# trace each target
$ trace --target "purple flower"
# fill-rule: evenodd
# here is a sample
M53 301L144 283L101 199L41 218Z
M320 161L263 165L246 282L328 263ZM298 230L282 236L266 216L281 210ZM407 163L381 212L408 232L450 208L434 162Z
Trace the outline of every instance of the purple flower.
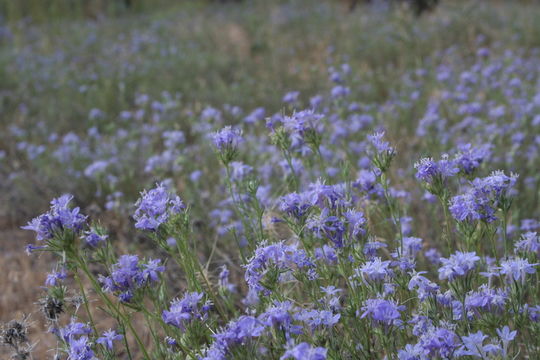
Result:
M254 110L248 115L244 118L243 122L250 124L254 124L263 120L265 116L266 112L264 108L261 107Z
M501 349L497 347L499 346L493 344L483 345L483 341L488 337L481 332L483 331L478 331L478 332L471 334L468 336L462 336L462 340L463 344L455 353L455 355L460 356L473 356L478 357L484 359L488 359L488 353L494 352Z
M323 103L324 99L324 97L320 95L316 95L312 97L311 96L309 103L310 101L310 105L313 109L317 109Z
M378 322L387 325L397 325L401 324L401 320L399 320L401 316L400 311L403 311L406 307L397 305L397 303L392 300L378 299L369 299L364 302L364 306L362 308L363 312L360 317L362 318L369 317L376 322Z
M215 340L205 352L203 360L225 360L230 347L246 342L248 339L260 337L263 333L265 329L264 325L256 318L252 316L246 316L244 315L230 322L224 330L214 335Z
M516 174L512 174L509 176L505 175L503 171L494 171L490 176L483 178L478 178L473 181L473 185L476 190L485 193L490 193L495 199L499 200L503 196L509 193L514 186L516 182L518 177Z
M178 344L177 340L171 337L167 336L166 338L165 336L165 341L168 346L172 348L175 348Z
M382 248L386 248L388 246L385 243L376 241L369 241L365 243L363 250L364 255L369 259L374 259L377 254L377 250Z
M56 286L58 283L67 278L67 274L65 269L63 268L58 271L53 272L49 274L47 274L47 277L45 283L46 286Z
M383 140L384 132L379 132L368 136L368 139L372 146L371 146L375 151L371 151L371 160L379 174L385 172L389 167L392 160L395 155L395 149L391 147L389 143Z
M159 280L157 273L164 271L164 267L159 265L161 260L151 260L145 264L141 264L137 255L122 255L118 260L118 262L112 266L112 271L109 277L101 276L99 280L103 285L104 291L117 293L121 301L125 302L129 302L134 295L134 291L148 284Z
M306 215L308 211L312 208L315 203L316 199L313 198L312 194L307 192L299 193L291 193L280 198L279 202L279 206L280 210L298 219Z
M504 290L491 288L484 284L479 287L478 291L471 291L466 295L464 304L470 318L475 315L479 317L482 311L493 314L494 313L503 313L508 298L508 294Z
M383 190L380 184L377 183L377 178L374 172L369 170L362 169L358 173L358 178L353 184L354 187L368 195L379 196L383 196Z
M72 318L69 324L59 330L59 336L66 340L66 341L71 338L82 335L86 335L91 333L91 329L88 324L77 322L75 318Z
M241 162L236 161L232 161L230 164L231 168L231 180L236 181L240 181L246 178L249 174L253 172L253 168L252 167Z
M377 132L373 134L368 136L368 140L369 140L376 150L377 153L380 154L393 153L394 151L393 147L390 146L389 142L385 141L384 141L383 137L385 136L385 132Z
M506 176L502 171L495 171L490 176L483 178L477 178L471 183L472 187L467 190L464 194L456 196L451 199L449 209L455 219L459 221L470 221L482 220L488 222L496 221L495 211L499 206L507 207L509 203L505 200L512 192L514 186L517 179L517 175Z
M428 260L430 263L435 264L435 265L440 263L441 255L441 254L438 250L434 248L431 248L426 251L425 251L424 255Z
M331 97L335 99L339 98L346 97L350 94L350 88L340 85L339 85L332 88L331 93Z
M288 334L300 334L302 329L298 326L292 324L293 320L292 314L295 310L292 302L288 301L274 301L273 304L268 307L265 312L259 315L258 319L261 323L267 327L277 327L283 330Z
M530 264L527 259L519 258L514 258L501 261L500 273L506 275L506 280L511 283L514 281L517 282L524 282L527 274L532 274L536 272L535 266L539 265L538 263Z
M509 343L514 340L517 334L517 330L511 331L508 326L504 326L503 328L499 329L496 330L497 334L499 337L502 343L503 358L507 357Z
M156 282L160 280L159 279L158 273L163 272L165 271L165 267L161 265L161 260L159 259L152 259L154 260L149 260L147 264L142 264L142 277L144 281L152 282Z
M97 160L91 164L84 170L84 174L86 177L93 178L98 176L104 174L106 170L109 165L109 162L104 160Z
M165 323L172 325L184 331L187 324L196 319L202 320L206 318L206 308L199 304L205 294L196 292L186 293L182 299L176 299L171 302L170 310L164 310L162 314L162 318Z
M364 235L366 231L364 227L366 223L366 220L363 213L361 211L357 211L352 209L348 209L344 214L344 216L347 222L348 226L349 233L351 237L356 237L359 235Z
M162 136L164 140L164 144L166 148L172 149L181 144L185 143L185 136L183 132L178 130L174 131L164 131L162 135Z
M477 199L472 192L468 192L462 195L454 196L451 200L450 204L449 209L452 215L456 220L461 222L466 221L470 222L480 220L486 217L481 213L482 209L482 205L478 203ZM491 208L487 208L490 209L489 215L494 212ZM491 219L491 217L487 217L487 219Z
M133 216L136 221L135 227L139 229L155 231L159 226L167 221L171 215L177 214L184 210L185 206L179 197L170 194L163 183L158 183L155 188L141 193L141 197L136 204L137 208Z
M314 252L315 254L315 258L319 260L323 260L327 263L329 264L333 264L337 263L338 259L338 258L335 251L332 247L325 244L324 244L322 248L316 248Z
M310 328L312 332L317 328L322 327L331 327L338 323L341 316L340 314L335 314L331 311L325 310L303 310L295 314L294 318L307 324Z
M393 272L390 268L391 261L382 261L381 258L375 258L372 260L367 261L364 265L357 269L355 271L356 276L362 278L363 280L380 281L393 276Z
M338 206L344 206L348 205L345 201L345 195L344 191L343 184L331 185L326 185L323 181L319 179L314 183L309 184L308 190L307 194L313 199L315 205L322 209L327 207L333 209L334 209Z
M454 159L462 173L469 175L473 173L482 163L486 159L491 155L491 144L485 144L478 147L474 147L470 144L465 144L458 147L459 152Z
M436 162L429 158L424 158L417 162L414 166L417 171L416 175L417 179L421 180L430 184L437 180L441 182L448 178L456 175L459 171L459 169L453 161L448 159L448 155L444 154L442 159Z
M310 109L294 113L292 116L285 116L282 120L283 128L289 133L291 140L291 144L293 148L297 148L305 142L311 141L314 134L320 133L324 130L322 121L323 115L317 113Z
M70 210L69 204L73 198L73 195L66 194L56 199L52 200L50 210L46 213L35 218L21 229L36 231L36 237L38 241L49 240L53 238L56 232L61 232L68 229L73 231L75 233L79 233L85 224L86 216L80 214L79 206Z
M102 334L102 336L97 339L96 343L101 344L107 348L107 349L112 350L113 348L113 342L121 340L125 337L121 334L117 334L114 330L110 329Z
M282 100L285 103L289 103L289 104L297 102L300 93L297 91L292 91L285 94Z
M452 331L444 328L436 327L431 327L429 330L422 334L417 345L423 350L422 354L426 359L431 358L450 358L454 351L458 346L458 336Z
M313 269L315 265L311 259L309 258L304 250L299 249L294 245L287 245L282 242L270 245L263 243L255 250L254 255L245 266L245 279L250 289L256 292L264 291L270 292L261 282L264 276L271 268L275 268L287 271L291 271L295 268L302 269Z
M219 288L229 292L234 292L237 286L229 282L229 271L226 265L223 265L219 274L218 279Z
M515 247L515 252L520 251L527 252L536 253L539 258L540 256L540 238L536 232L528 232L522 235L520 241L516 242Z
M398 360L422 360L424 356L423 354L423 350L420 346L419 344L414 345L410 344L406 344L405 349L400 349L398 352Z
M526 313L527 311L530 320L534 322L540 322L540 305L532 306L526 305L524 306Z
M327 349L320 347L313 347L309 344L305 342L302 342L291 349L286 351L284 355L279 359L282 360L286 359L303 360L325 360L327 357Z
M412 275L408 285L409 290L417 289L418 297L421 301L426 299L429 295L435 295L438 290L439 290L439 286L422 275L427 272L419 272Z
M465 253L458 251L456 253L451 255L448 259L444 258L441 258L442 266L438 269L439 275L440 280L447 279L450 281L452 281L458 277L466 275L467 273L475 268L476 264L480 259L475 252L471 252Z
M104 234L100 234L93 229L85 232L84 238L87 244L92 247L96 247L100 244L105 242L107 240L108 236L109 235Z
M306 222L306 228L310 230L318 238L327 239L333 242L336 247L343 247L343 236L345 231L344 224L340 221L338 217L330 215L330 211L328 208L324 208L320 214L311 216Z
M90 346L89 342L88 337L84 336L78 339L72 338L67 339L69 347L68 354L68 360L91 360L95 359L94 354Z
M414 258L421 251L422 247L422 240L421 238L413 237L404 237L403 240L403 249L401 249L400 254L401 257L410 258Z
M232 128L231 126L226 126L221 130L213 134L212 138L214 145L217 149L219 151L223 153L228 151L229 152L235 152L238 146L242 141L242 134L241 130Z
M540 224L537 220L533 219L522 219L521 221L520 230L522 231L526 231L528 232L533 231L540 228Z

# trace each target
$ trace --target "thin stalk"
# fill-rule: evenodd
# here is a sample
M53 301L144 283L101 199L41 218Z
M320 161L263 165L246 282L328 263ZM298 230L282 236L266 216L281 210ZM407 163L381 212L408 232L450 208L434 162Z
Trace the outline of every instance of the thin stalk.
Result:
M133 327L128 317L120 311L104 293L101 289L101 287L93 275L92 275L87 267L85 262L78 258L80 266L83 271L91 281L94 288L98 294L106 304L109 309L113 310L113 312L117 314L128 327L133 334L135 339L144 355L144 358L150 360L151 358L148 353L138 334Z
M87 314L92 328L97 337L98 333L91 313L90 310L88 303L88 299L81 280L78 274L78 270L75 270L74 275L77 283L79 287L83 298L85 310Z

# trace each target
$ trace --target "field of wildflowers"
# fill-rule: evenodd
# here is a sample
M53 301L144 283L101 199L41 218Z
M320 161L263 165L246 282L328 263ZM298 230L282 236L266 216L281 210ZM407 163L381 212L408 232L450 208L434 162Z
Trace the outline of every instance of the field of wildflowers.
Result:
M335 3L299 1L224 5L186 5L95 20L59 18L48 23L17 20L0 26L0 109L5 116L0 125L0 245L6 290L0 299L1 339L6 358L23 359L292 359L299 360L348 359L540 359L540 44L539 5L522 3L444 2L433 12L417 19L404 9L375 4L348 13Z

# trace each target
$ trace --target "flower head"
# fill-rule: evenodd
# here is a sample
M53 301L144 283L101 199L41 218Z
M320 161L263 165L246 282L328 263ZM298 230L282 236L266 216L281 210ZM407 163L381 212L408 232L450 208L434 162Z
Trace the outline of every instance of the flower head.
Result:
M69 348L68 353L68 360L91 360L95 359L93 350L92 349L88 337L84 336L77 339L75 338L69 338L68 341Z
M539 265L538 263L532 264L526 259L520 258L515 258L513 259L508 259L501 262L500 273L506 276L507 281L511 282L513 281L520 282L525 280L527 274L532 274L536 272L535 266Z
M141 193L141 197L136 204L137 208L133 216L136 221L135 227L139 229L156 231L159 226L167 221L171 215L177 214L181 212L186 208L179 196L171 195L163 183L158 183L155 188Z
M86 220L86 216L80 214L80 208L76 207L70 210L69 204L73 198L69 193L51 201L51 206L49 211L35 218L25 226L21 228L28 230L36 231L36 237L38 241L49 240L53 238L57 232L61 232L65 230L70 230L76 233L80 232L85 224Z
M172 325L184 331L187 324L196 319L202 320L206 318L207 308L200 303L204 295L203 293L194 292L190 293L186 293L182 299L176 299L172 301L169 310L164 310L162 314L163 321L168 324Z
M398 325L402 322L399 320L401 316L400 311L404 311L404 306L400 306L392 300L378 299L369 299L364 302L364 306L362 308L363 312L360 317L362 318L369 317L377 323L381 323L387 325Z
M289 359L300 360L325 360L327 357L327 349L320 347L314 347L309 344L305 342L303 342L286 351L284 355L279 360Z
M99 233L95 230L93 229L84 233L84 238L87 244L92 247L96 247L100 244L104 243L107 239L108 235Z
M101 344L107 348L107 349L112 350L113 348L113 342L121 340L125 337L121 334L119 334L115 331L111 329L102 334L102 336L97 339L96 343Z
M480 259L475 252L471 252L465 253L458 251L456 253L451 255L448 259L444 258L440 259L443 265L438 269L439 275L440 280L447 279L450 281L452 281L458 277L466 275L467 273L475 268L476 264Z
M436 181L440 181L441 183L447 178L455 176L459 171L459 169L456 165L454 161L448 159L448 155L445 154L440 161L434 161L430 158L424 158L422 159L414 165L417 171L416 176L418 179L430 184Z
M150 260L146 263L140 263L137 255L123 255L119 258L117 263L113 265L111 275L107 277L101 276L100 280L105 291L118 293L120 300L124 302L129 302L133 296L136 290L159 280L158 273L162 272L166 269L160 265L161 260Z
M228 164L235 158L238 146L243 141L242 134L241 130L232 128L231 126L226 126L221 130L213 134L212 138L214 145L218 151L221 159L223 163Z

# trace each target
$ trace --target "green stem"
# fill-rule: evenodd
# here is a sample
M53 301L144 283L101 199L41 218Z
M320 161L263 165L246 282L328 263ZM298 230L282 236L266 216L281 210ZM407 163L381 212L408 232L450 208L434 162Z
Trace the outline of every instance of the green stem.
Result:
M505 250L505 257L508 257L508 255L510 252L508 239L507 234L507 222L508 212L507 210L503 210L503 214L502 223L503 227L502 229L503 235L502 233Z
M95 278L90 272L86 264L82 259L78 258L79 265L83 271L90 280L95 290L105 303L106 303L107 307L121 318L124 324L127 324L128 327L133 334L135 339L144 355L144 358L150 360L151 358L148 353L138 334L133 327L128 317L120 311L104 293L101 289L101 287Z
M441 197L439 197L440 202L443 209L445 225L444 230L443 236L446 240L446 243L448 248L448 252L452 251L451 235L450 220L450 216L448 210L448 202L445 198Z
M78 272L76 268L74 274L77 283L79 287L83 298L85 309L86 312L93 330L97 337L99 334L95 326L95 323L91 314L88 302L88 298L87 297L81 280L78 274Z

